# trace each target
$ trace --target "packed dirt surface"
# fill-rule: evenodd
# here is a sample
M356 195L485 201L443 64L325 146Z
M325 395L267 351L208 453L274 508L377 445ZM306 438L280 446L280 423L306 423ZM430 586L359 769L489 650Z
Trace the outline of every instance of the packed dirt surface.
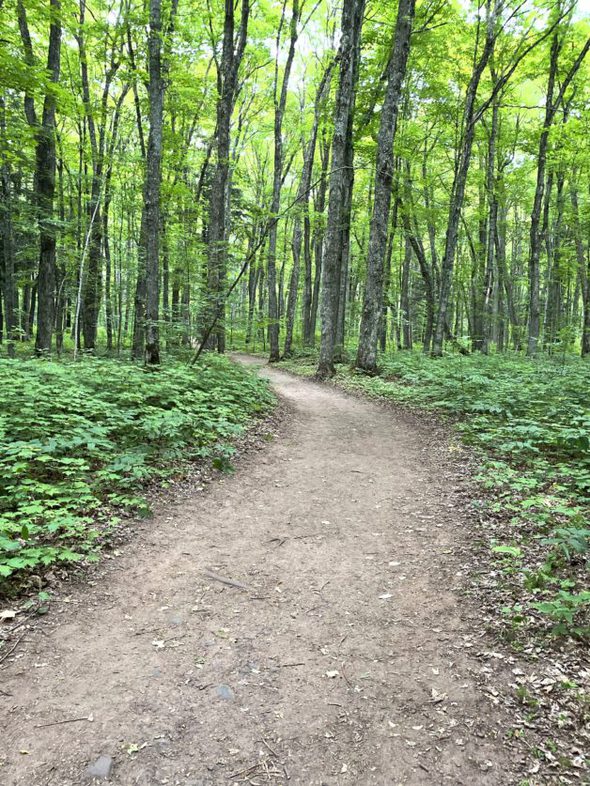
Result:
M501 786L520 782L502 739L509 721L484 690L481 651L490 646L457 591L461 578L460 546L467 536L453 490L452 470L439 461L431 429L378 405L272 369L261 370L287 404L288 423L264 450L239 462L236 472L211 484L207 490L158 506L155 514L90 586L79 586L52 607L48 618L30 630L0 674L0 785L9 786L67 786L92 782L93 773L114 784L209 786L236 783L289 785L454 784Z

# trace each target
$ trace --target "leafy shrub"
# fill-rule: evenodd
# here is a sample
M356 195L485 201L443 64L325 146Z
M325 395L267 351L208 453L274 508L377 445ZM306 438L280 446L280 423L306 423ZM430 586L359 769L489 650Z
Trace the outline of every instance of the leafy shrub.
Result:
M217 454L227 458L227 445L253 415L269 406L272 398L264 382L224 358L210 356L193 369L178 364L151 372L131 363L110 360L86 359L76 364L41 361L0 361L0 582L18 572L54 563L94 558L103 533L117 521L116 509L145 510L140 488L148 481L168 475L184 462Z

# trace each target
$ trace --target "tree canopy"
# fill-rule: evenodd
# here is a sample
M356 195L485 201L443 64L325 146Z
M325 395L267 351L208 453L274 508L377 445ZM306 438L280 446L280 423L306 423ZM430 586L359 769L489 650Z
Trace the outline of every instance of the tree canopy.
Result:
M3 0L1 5L0 90L2 327L9 353L33 337L37 353L126 351L153 364L159 361L160 346L224 350L228 342L270 351L272 361L300 346L320 344L320 373L325 374L358 343L357 366L373 372L380 350L419 347L438 356L445 346L466 351L554 351L558 347L590 353L588 79L589 20L585 4L560 0L460 2L356 0L339 8L325 1L133 0Z

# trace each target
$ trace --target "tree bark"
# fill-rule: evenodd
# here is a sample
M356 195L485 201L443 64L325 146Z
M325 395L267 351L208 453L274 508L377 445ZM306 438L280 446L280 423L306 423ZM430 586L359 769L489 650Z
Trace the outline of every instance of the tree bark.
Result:
M4 302L4 317L6 329L7 352L9 357L14 357L15 353L14 341L16 337L18 298L18 292L16 284L15 253L12 213L12 189L9 162L4 160L0 168L0 253L2 281L2 291ZM4 98L0 96L0 130L4 136L6 130Z
M56 114L56 97L53 87L59 82L61 58L61 0L50 0L49 8L50 16L49 41L47 59L47 68L50 86L44 97L41 122L38 122L33 98L29 94L25 94L25 115L28 123L34 129L36 138L34 187L36 192L36 204L39 222L39 265L36 285L37 299L37 329L35 341L35 351L38 356L45 356L51 351L54 322L55 289L56 235L54 219L54 205L56 174L56 141L55 136ZM17 7L19 27L25 53L25 61L29 65L35 64L24 4L19 0Z
M415 0L399 0L394 42L387 69L387 87L384 100L378 137L373 209L370 228L366 284L362 311L356 367L370 373L375 373L377 366L377 351L383 298L384 264L386 252L388 222L393 183L394 147L402 85L406 72L415 7Z
M576 257L578 268L578 277L581 285L582 301L582 321L581 354L582 358L590 354L590 261L587 257L587 252L584 247L582 231L580 220L578 196L576 186L577 172L573 171L570 187L570 196L572 207L574 235L576 251Z
M314 117L309 140L305 148L302 173L295 205L295 213L292 243L292 251L293 263L288 295L286 321L286 333L283 356L288 358L292 353L292 345L299 280L301 250L303 244L307 278L307 270L311 265L309 200L318 131L326 95L329 90L329 82L333 63L329 64L323 75L317 90L314 105Z
M161 171L163 139L163 111L165 87L162 71L162 15L161 0L150 0L150 25L148 41L148 57L149 79L148 93L149 105L149 125L144 192L145 218L145 242L146 302L145 361L147 365L158 365L160 361L159 332L159 286L160 282L159 257Z
M360 46L365 0L351 0L343 5L339 55L340 63L340 79L337 92L332 147L328 215L322 272L321 331L321 342L317 375L321 380L335 374L334 351L336 341L340 287L342 236L346 206L346 189L349 177L346 171L346 162L350 159L347 148L352 144L352 122L354 114L360 55Z
M537 174L534 201L531 214L529 268L529 307L527 355L533 358L537 353L540 334L540 260L542 243L541 218L545 186L545 176L549 143L549 134L557 111L563 99L565 92L581 65L590 47L590 38L586 41L562 82L557 95L554 98L558 71L559 58L562 46L559 29L557 27L552 39L544 121L539 143L537 158Z
M432 351L433 356L442 356L445 330L447 324L452 282L452 277L458 241L458 233L473 145L477 117L475 105L480 81L487 64L494 50L497 36L497 20L501 4L499 0L495 0L492 9L488 4L487 11L485 40L481 54L474 59L474 66L467 89L463 117L463 131L458 154L451 194L443 260L441 266L441 275L438 313Z
M231 119L238 91L238 72L245 48L250 10L250 0L242 0L240 24L237 43L234 41L235 15L233 0L225 0L225 10L222 54L217 76L216 139L216 162L210 197L208 223L207 290L205 294L201 328L204 336L214 322L206 348L216 348L220 352L225 352L225 290L227 259L227 238L230 201L228 191L230 168L230 133Z
M283 179L283 140L282 131L284 114L286 106L288 87L298 35L298 27L300 16L299 0L293 0L290 27L289 48L279 91L279 65L278 61L282 19L276 43L277 49L277 59L275 63L274 102L274 147L273 184L270 211L273 217L279 215L280 201ZM268 310L269 362L277 362L280 357L279 341L280 323L279 303L277 297L277 283L276 266L278 221L273 221L270 227L268 239L267 283L268 287ZM285 9L283 4L283 19Z

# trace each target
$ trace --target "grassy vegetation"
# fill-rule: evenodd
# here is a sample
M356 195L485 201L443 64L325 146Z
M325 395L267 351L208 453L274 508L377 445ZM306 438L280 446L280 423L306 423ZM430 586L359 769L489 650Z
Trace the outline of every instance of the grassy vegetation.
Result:
M193 370L179 363L150 372L132 363L88 358L77 363L28 360L0 361L0 590L8 591L16 578L54 563L94 559L109 530L120 521L120 513L144 511L147 504L142 491L148 481L165 479L193 459L211 458L222 467L232 452L231 442L253 415L269 407L273 399L263 381L224 358L210 355Z
M590 593L588 589L590 541L590 365L570 356L531 361L519 356L450 355L436 360L417 353L399 353L382 358L380 376L372 377L355 373L346 365L340 365L335 383L347 389L452 416L462 440L478 451L481 464L477 479L488 492L486 504L489 520L508 521L509 527L490 527L490 548L513 591L513 601L505 611L513 626L544 623L553 633L587 637L590 633ZM300 374L313 375L316 359L304 355L282 365Z

